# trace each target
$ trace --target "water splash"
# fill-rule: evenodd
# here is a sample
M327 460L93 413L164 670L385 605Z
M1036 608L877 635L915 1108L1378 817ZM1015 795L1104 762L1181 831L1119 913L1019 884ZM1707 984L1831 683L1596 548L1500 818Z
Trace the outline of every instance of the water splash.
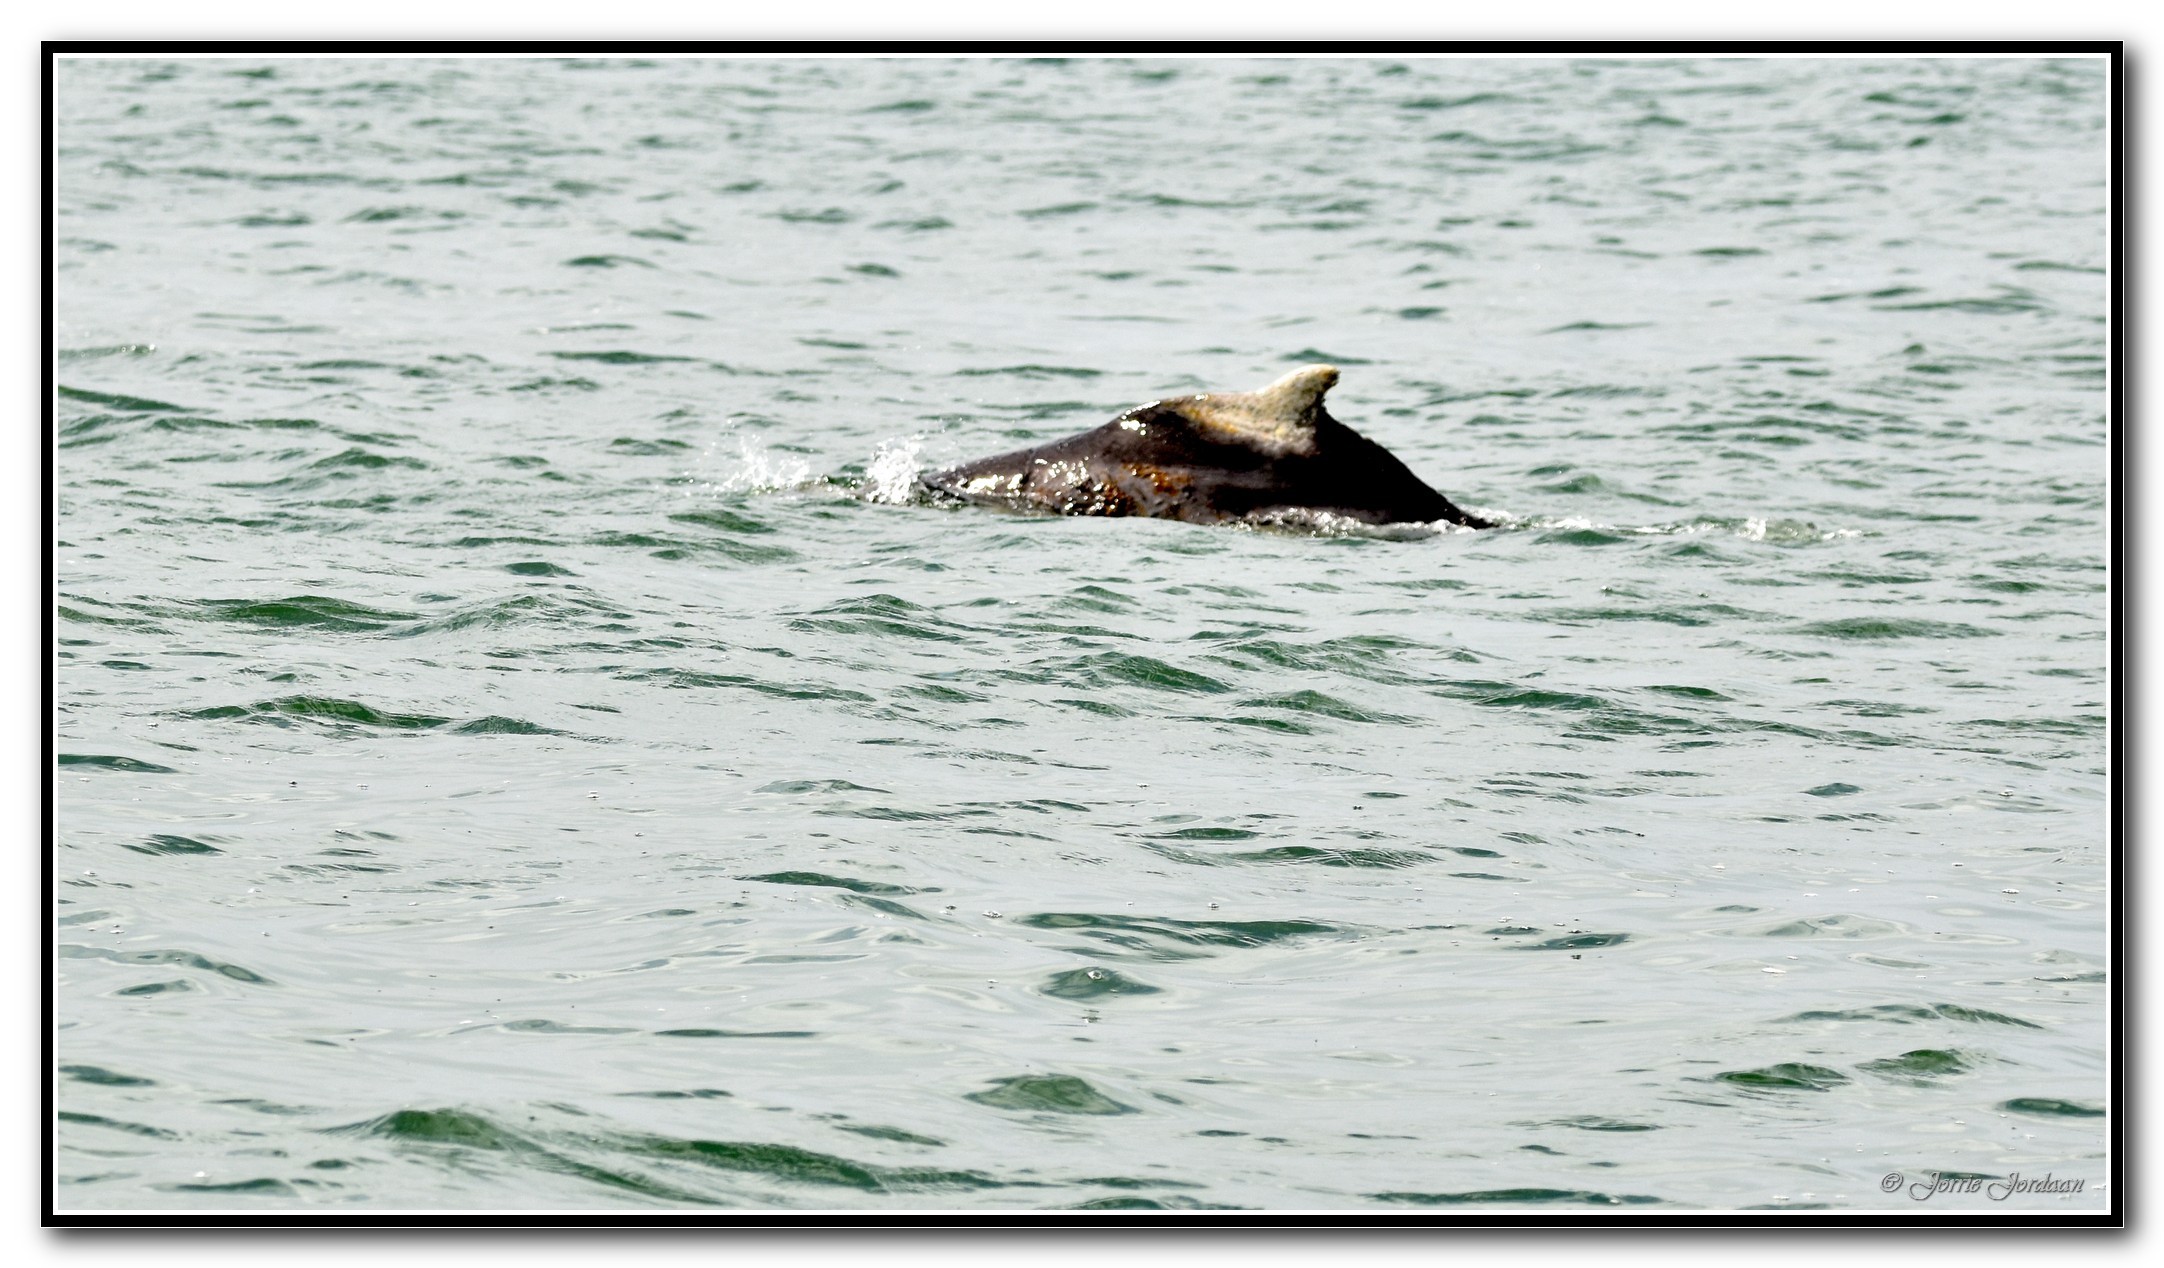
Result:
M918 476L927 468L923 458L923 436L911 435L900 439L881 442L867 466L858 494L866 501L883 504L906 504L918 499Z
M808 489L826 483L823 477L816 476L807 458L778 455L750 435L739 432L724 432L708 444L693 471L686 475L683 493L687 497L717 497L749 492L780 492ZM724 451L733 441L734 455Z
M1740 524L1726 520L1698 520L1679 531L1728 531L1745 540L1770 542L1777 544L1826 542L1862 536L1861 530L1850 528L1820 529L1815 523L1784 519L1746 518Z

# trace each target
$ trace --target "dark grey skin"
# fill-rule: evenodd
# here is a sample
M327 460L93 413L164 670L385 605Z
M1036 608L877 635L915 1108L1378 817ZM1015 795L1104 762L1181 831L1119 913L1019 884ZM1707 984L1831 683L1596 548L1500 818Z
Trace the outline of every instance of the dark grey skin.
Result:
M1333 517L1370 524L1436 523L1488 529L1493 523L1466 512L1421 480L1388 451L1329 416L1321 397L1338 378L1335 367L1309 365L1255 392L1209 394L1154 402L1135 408L1095 430L919 477L922 484L937 493L983 504L1072 515L1146 516L1200 523L1317 524Z

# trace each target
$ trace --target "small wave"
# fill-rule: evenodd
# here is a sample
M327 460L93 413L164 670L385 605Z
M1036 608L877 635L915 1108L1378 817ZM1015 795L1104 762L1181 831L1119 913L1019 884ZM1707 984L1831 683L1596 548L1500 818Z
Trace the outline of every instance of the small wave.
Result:
M1636 1194L1613 1194L1595 1191L1540 1188L1519 1188L1462 1192L1380 1192L1367 1195L1375 1201L1425 1206L1484 1205L1515 1207L1537 1205L1606 1206L1658 1204L1664 1200L1655 1196Z
M59 753L56 758L56 766L87 766L102 769L136 773L177 773L174 769L157 763L119 755Z
M1139 1112L1136 1108L1113 1099L1079 1077L1068 1075L1021 1075L994 1080L994 1086L986 1090L967 1094L964 1099L1002 1109L1082 1115L1121 1115Z
M125 965L174 965L203 971L248 984L271 986L276 984L266 977L238 964L220 960L187 949L149 949L126 951L82 944L62 944L55 949L57 957L63 959L97 959Z
M56 359L64 363L119 355L142 356L156 352L156 345L147 343L126 343L117 345L59 349L56 353ZM2034 267L2072 267L2064 266L2038 265Z

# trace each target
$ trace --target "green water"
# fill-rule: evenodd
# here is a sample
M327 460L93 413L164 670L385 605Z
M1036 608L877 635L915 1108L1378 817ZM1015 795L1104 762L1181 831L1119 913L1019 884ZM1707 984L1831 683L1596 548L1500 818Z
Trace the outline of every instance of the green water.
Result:
M56 75L56 1182L61 1210L1327 1209L1670 1213L1695 1209L2093 1210L2108 1200L2107 84L2100 60L333 60L64 60ZM916 471L1089 428L1146 399L1258 384L1324 359L1342 367L1332 409L1497 531L1323 536L930 507L908 493ZM2076 1195L1888 1191L1884 1176L2085 1180Z

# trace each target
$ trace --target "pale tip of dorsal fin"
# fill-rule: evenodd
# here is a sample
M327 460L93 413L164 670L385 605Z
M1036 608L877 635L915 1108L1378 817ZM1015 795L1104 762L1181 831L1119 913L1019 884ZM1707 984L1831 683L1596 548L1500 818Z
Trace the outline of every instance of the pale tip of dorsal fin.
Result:
M1311 364L1294 370L1264 387L1249 393L1255 412L1265 418L1284 423L1297 423L1305 420L1320 402L1322 397L1339 380L1339 370L1331 364Z
M1167 408L1207 431L1229 434L1273 454L1312 452L1322 397L1339 378L1335 366L1317 364L1301 367L1262 388L1247 392L1208 393L1157 402L1157 408Z

